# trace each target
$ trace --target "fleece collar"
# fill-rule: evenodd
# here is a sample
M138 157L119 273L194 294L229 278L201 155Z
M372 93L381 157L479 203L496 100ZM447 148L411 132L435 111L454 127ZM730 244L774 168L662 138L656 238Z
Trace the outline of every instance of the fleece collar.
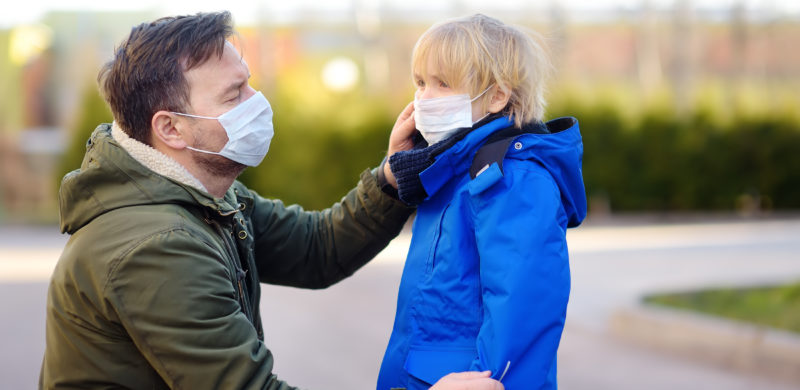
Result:
M126 132L122 130L116 122L113 122L111 134L114 140L133 158L138 162L152 171L158 174L183 184L205 192L208 192L202 183L190 173L182 165L172 158L150 146L131 138Z

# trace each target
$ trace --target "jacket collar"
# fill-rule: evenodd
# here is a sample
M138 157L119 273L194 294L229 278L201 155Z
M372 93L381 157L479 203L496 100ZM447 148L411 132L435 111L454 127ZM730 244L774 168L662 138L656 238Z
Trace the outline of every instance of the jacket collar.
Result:
M165 158L159 158L154 149L126 142L120 134L115 135L128 145L124 147L112 135L112 125L100 124L87 142L87 151L80 169L70 172L63 178L59 191L59 206L61 231L72 234L95 218L112 210L140 205L176 204L203 208L209 217L230 219L235 214L246 207L241 202L248 203L236 193L235 186L240 186L239 190L244 196L248 195L246 188L234 182L223 198L216 198L192 183L191 175L181 173L182 167L172 166Z
M243 207L235 201L236 196L230 189L221 200L207 196L208 192L204 185L183 166L172 158L152 147L130 137L117 123L113 121L111 131L112 137L132 158L155 173L199 191L201 193L189 192L197 202L213 209L221 216L231 215Z
M182 165L172 158L150 146L130 137L116 122L113 122L111 134L114 140L134 159L145 167L158 174L183 184L205 192L207 191L203 184L183 167Z
M437 192L453 177L457 175L461 172L465 172L469 169L469 165L474 154L486 138L496 131L513 125L513 120L509 117L501 117L490 121L471 131L462 139L440 154L435 159L432 165L419 174L423 187L430 198Z

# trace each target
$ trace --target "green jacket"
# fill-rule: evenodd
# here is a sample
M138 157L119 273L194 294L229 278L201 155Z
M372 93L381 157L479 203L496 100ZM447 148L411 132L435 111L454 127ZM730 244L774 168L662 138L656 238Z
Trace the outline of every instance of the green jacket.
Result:
M157 174L137 162L112 138L109 124L99 126L89 140L81 169L65 176L59 193L62 231L71 234L52 276L48 292L45 354L40 379L39 388L224 389L291 389L272 373L273 357L265 345L259 310L260 282L307 288L324 288L352 274L377 254L399 232L412 210L380 191L374 174L365 170L358 185L338 203L321 212L312 212L263 198L236 181L222 199Z

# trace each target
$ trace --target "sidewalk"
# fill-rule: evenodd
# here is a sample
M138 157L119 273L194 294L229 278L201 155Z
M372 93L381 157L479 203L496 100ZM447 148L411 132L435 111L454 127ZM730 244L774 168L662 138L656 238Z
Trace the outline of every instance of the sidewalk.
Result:
M695 334L708 341L692 324L709 322L702 317L669 311L654 313L640 306L640 297L649 293L689 290L714 286L770 284L800 279L800 218L781 220L743 221L733 220L684 224L653 224L646 221L591 223L569 232L572 276L572 291L566 327L559 353L559 380L561 389L783 389L798 388L789 378L710 359L696 353L698 345L708 351L708 344L695 344ZM403 233L378 258L349 279L324 291L309 291L264 285L262 296L262 316L265 324L266 342L276 357L275 373L294 384L308 388L372 389L383 352L392 325L397 287L410 237ZM0 309L5 315L0 324L0 341L5 347L0 355L0 389L32 388L37 379L44 345L44 309L47 277L66 239L54 228L0 227ZM658 339L671 340L666 331L680 332L690 351L673 349L674 343L652 343ZM740 325L714 320L720 329ZM779 340L778 345L793 343L765 336L763 340Z
M751 221L731 219L705 223L633 224L589 225L569 232L573 286L567 322L616 345L649 351L650 355L690 364L694 367L667 374L671 369L652 367L655 362L629 361L624 375L637 385L626 383L620 387L593 381L589 388L618 388L775 389L800 387L800 337L794 334L686 312L641 305L642 297L651 294L697 290L713 287L770 285L800 280L800 218ZM623 356L612 354L604 359L624 360L636 354L623 352ZM678 382L681 377L689 379L696 367L705 373L690 380ZM614 371L615 363L598 362L602 370ZM731 374L726 378L713 375L715 370ZM571 335L569 329L565 334L566 342Z

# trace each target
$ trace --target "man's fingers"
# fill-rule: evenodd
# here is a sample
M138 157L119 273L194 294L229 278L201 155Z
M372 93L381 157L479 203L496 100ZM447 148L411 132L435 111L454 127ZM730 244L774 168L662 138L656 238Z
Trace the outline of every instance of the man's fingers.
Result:
M413 102L408 104L400 115L397 122L396 127L399 127L403 133L408 133L409 137L413 131L415 127L414 114L413 116L414 111Z
M413 113L414 109L413 102L410 102L403 110L399 116L398 115L398 120L406 120L410 117L413 117Z
M445 376L438 381L430 390L504 390L503 384L495 380L490 378L491 371L484 371L482 372L468 372L452 373Z
M491 373L490 371L476 372L478 371L471 371L467 372L452 373L447 375L448 377L452 377L452 379L465 380L484 378L490 377Z
M406 106L398 117L395 126L404 132L410 133L414 129L415 125L414 118L414 110L413 101Z
M505 389L503 384L495 380L487 378L478 378L480 379L475 379L468 382L465 382L465 386L463 390L503 390Z
M415 123L413 113L414 111L413 102L407 105L398 117L390 135L388 150L387 155L390 156L398 151L411 149L413 146L412 137L415 130Z

